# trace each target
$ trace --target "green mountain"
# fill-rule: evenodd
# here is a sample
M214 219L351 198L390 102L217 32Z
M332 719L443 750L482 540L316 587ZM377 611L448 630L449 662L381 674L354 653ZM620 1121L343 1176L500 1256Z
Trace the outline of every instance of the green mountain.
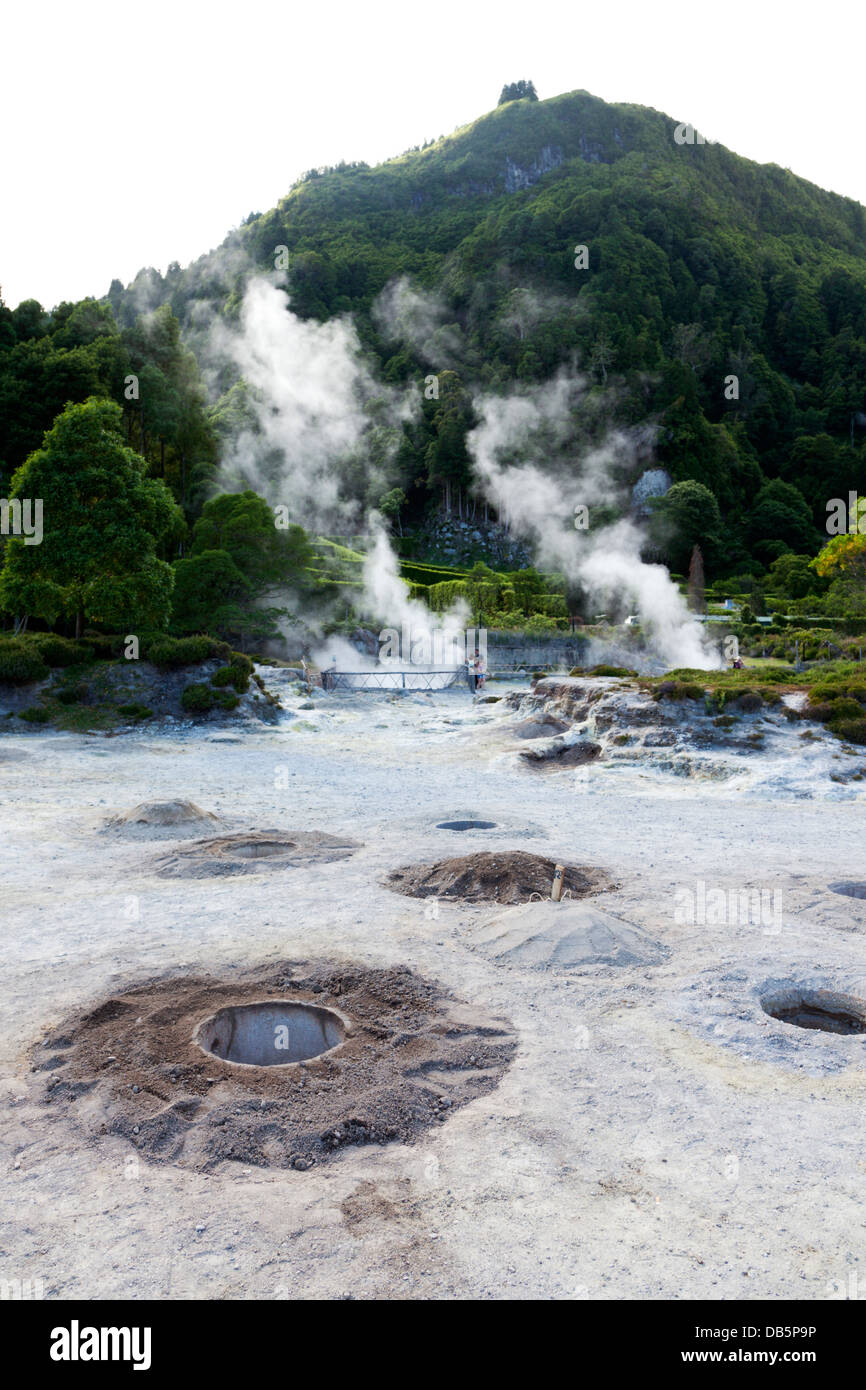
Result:
M107 298L119 325L120 347L104 323L87 323L84 346L69 328L80 308L0 310L0 465L16 467L47 412L35 401L46 357L78 350L100 358L88 375L88 389L119 399L124 350L169 376L159 419L149 432L135 416L129 439L153 454L162 439L162 473L193 521L212 473L221 430L240 404L237 385L225 379L223 396L199 419L196 381L182 352L196 349L202 301L229 320L236 317L251 268L273 269L278 246L289 248L291 309L307 320L350 314L378 375L393 383L439 375L440 399L424 402L423 420L404 429L390 484L406 493L403 525L417 523L431 507L461 499L473 484L464 435L473 426L472 393L538 384L575 360L604 400L599 420L656 426L655 461L678 481L693 480L712 492L719 511L679 540L705 544L709 576L762 569L784 552L815 553L823 539L827 500L866 486L866 224L862 205L823 190L774 165L760 166L712 143L679 143L675 118L640 106L610 104L579 91L547 100L510 100L454 134L373 167L358 164L308 172L272 211L250 216L221 246L185 269L144 270L127 289L114 280ZM389 336L376 302L390 284L401 279L436 299L436 322L430 333L400 343ZM160 359L150 362L144 313L161 307ZM18 391L31 391L32 425L23 431L15 409ZM74 372L68 396L53 383L46 400L80 399L83 386ZM181 381L187 442L179 441L174 379ZM170 337L171 314L180 322L186 350ZM680 508L680 521L703 508ZM574 264L585 245L586 269Z

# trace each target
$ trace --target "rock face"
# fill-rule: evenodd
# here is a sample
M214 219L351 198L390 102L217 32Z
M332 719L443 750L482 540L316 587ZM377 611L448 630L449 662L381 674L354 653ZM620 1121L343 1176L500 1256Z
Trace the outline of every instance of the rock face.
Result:
M483 954L502 963L533 969L567 970L588 965L607 965L621 967L650 966L662 963L669 954L667 949L640 929L601 909L595 904L564 901L531 903L513 908L488 923L473 935L472 946Z
M535 739L549 737L554 734L565 732L569 727L568 723L551 715L532 716L513 727L512 731L515 737L522 739Z
M530 163L528 167L522 167L506 156L505 183L506 192L511 193L530 187L546 173L558 167L563 163L563 152L560 146L548 146L542 148L535 160Z
M601 744L586 740L569 743L559 738L544 748L524 750L519 756L534 769L547 771L582 766L592 762L602 756Z

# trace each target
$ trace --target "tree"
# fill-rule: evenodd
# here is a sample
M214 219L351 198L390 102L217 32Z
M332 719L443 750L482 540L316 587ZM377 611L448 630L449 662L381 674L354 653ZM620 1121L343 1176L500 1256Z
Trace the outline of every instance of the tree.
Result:
M176 585L172 624L183 631L203 631L259 639L279 636L278 619L289 612L285 607L267 606L267 598L307 593L313 584L309 569L314 555L304 529L296 524L281 528L266 500L250 489L238 494L223 494L207 502L194 528L189 556L175 563Z
M703 560L700 547L696 544L692 551L689 570L688 583L689 607L692 612L699 613L706 613L705 582Z
M122 442L120 408L112 402L91 398L80 404L69 404L45 436L42 447L32 453L13 476L9 497L42 501L44 535L40 544L26 545L24 536L9 538L0 579L0 607L17 615L36 615L52 625L60 618L73 619L79 636L86 621L103 624L120 631L134 631L138 627L163 627L169 616L173 569L156 555L159 544L183 532L183 519L166 487L147 475L143 459Z
M779 479L775 479L763 487L758 493L748 518L748 528L753 550L761 558L778 558L781 551L814 552L819 537L812 520L809 508L801 492L794 486Z
M505 85L502 90L497 104L501 105L514 100L527 99L534 101L539 100L533 81L521 80L517 82Z
M380 498L378 506L378 510L385 516L391 518L396 522L399 533L402 537L402 529L400 521L400 513L407 500L405 492L399 488L394 488Z
M672 569L682 573L689 564L695 547L699 546L710 566L720 558L722 546L721 519L718 504L712 492L701 483L689 480L677 483L663 496L651 499L652 515L650 530L654 542L666 556Z
M787 552L774 560L769 569L770 583L774 592L795 600L805 597L822 587L810 556Z
M172 600L172 626L183 632L212 632L230 626L241 601L249 595L250 585L230 556L223 550L206 550L175 562L175 582Z
M832 581L827 597L829 601L827 611L861 611L866 605L866 534L848 533L833 537L810 563L819 576Z
M228 554L251 587L251 591L258 596L282 586L296 587L306 581L305 571L312 561L313 554L305 532L299 525L277 526L277 519L265 499L250 489L236 494L221 494L205 503L201 516L195 524L190 554L197 555L205 551L221 550Z

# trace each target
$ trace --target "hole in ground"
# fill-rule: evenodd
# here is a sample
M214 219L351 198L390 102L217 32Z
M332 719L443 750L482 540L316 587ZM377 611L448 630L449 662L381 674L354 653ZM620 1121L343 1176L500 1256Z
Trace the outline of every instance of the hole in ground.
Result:
M830 891L839 894L860 899L866 899L866 882L859 882L841 881L829 885Z
M200 1024L194 1039L203 1050L224 1061L255 1066L285 1065L318 1057L343 1042L346 1035L344 1024L335 1012L317 1005L276 1001L224 1008Z
M480 820L454 820L437 824L437 828L455 831L462 831L497 828L495 822Z
M855 997L822 990L803 990L792 988L765 997L760 1001L764 1012L782 1022L804 1029L825 1031L836 1034L849 1035L866 1033L866 1002Z

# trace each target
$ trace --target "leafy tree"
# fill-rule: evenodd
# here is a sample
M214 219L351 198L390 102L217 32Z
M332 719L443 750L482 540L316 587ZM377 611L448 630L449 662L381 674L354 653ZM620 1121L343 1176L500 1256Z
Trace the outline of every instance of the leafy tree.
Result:
M698 546L710 567L719 558L722 546L721 519L718 504L712 492L702 484L694 481L675 483L663 497L651 499L652 513L650 530L654 542L668 558L671 568L682 573L690 564L694 549Z
M819 590L822 586L812 560L809 556L788 552L775 559L769 568L770 586L774 591L793 599L799 599Z
M758 555L777 558L779 553L786 550L814 552L818 542L818 537L805 499L796 487L779 479L775 479L764 486L758 494L748 519L748 527L753 548Z
M205 503L201 516L195 524L190 554L197 555L205 551L221 550L228 554L257 595L284 586L296 587L306 582L304 573L312 560L312 551L303 528L295 524L279 527L274 513L266 501L252 490L234 494L221 494Z
M289 611L278 603L281 598L307 594L313 581L309 569L314 556L304 529L297 525L281 528L266 501L250 489L238 494L222 494L208 501L194 527L189 556L175 562L175 591L173 625L182 631L209 631L251 640L277 637L279 621ZM268 606L268 597L279 600Z
M392 519L396 522L399 531L402 536L402 528L400 522L400 513L407 500L405 492L399 488L393 488L379 499L378 509L383 515Z
M526 98L532 101L539 101L533 81L521 80L517 82L505 85L500 94L498 105L502 105L509 102Z
M832 580L827 599L828 611L849 612L862 610L866 605L866 534L846 533L832 538L811 562L817 574L823 578Z
M142 458L123 444L120 407L111 402L95 398L65 407L41 445L14 474L9 496L42 500L44 535L41 544L27 545L23 536L9 539L0 576L0 607L17 615L34 614L52 625L60 619L73 619L78 637L86 622L103 623L117 630L164 627L168 617L173 579L171 567L156 555L159 543L182 532L183 521L166 487L147 476Z
M217 631L229 626L238 618L239 601L249 596L251 586L227 552L222 550L204 550L190 557L177 560L174 565L175 581L172 599L172 625L183 632L200 632Z

